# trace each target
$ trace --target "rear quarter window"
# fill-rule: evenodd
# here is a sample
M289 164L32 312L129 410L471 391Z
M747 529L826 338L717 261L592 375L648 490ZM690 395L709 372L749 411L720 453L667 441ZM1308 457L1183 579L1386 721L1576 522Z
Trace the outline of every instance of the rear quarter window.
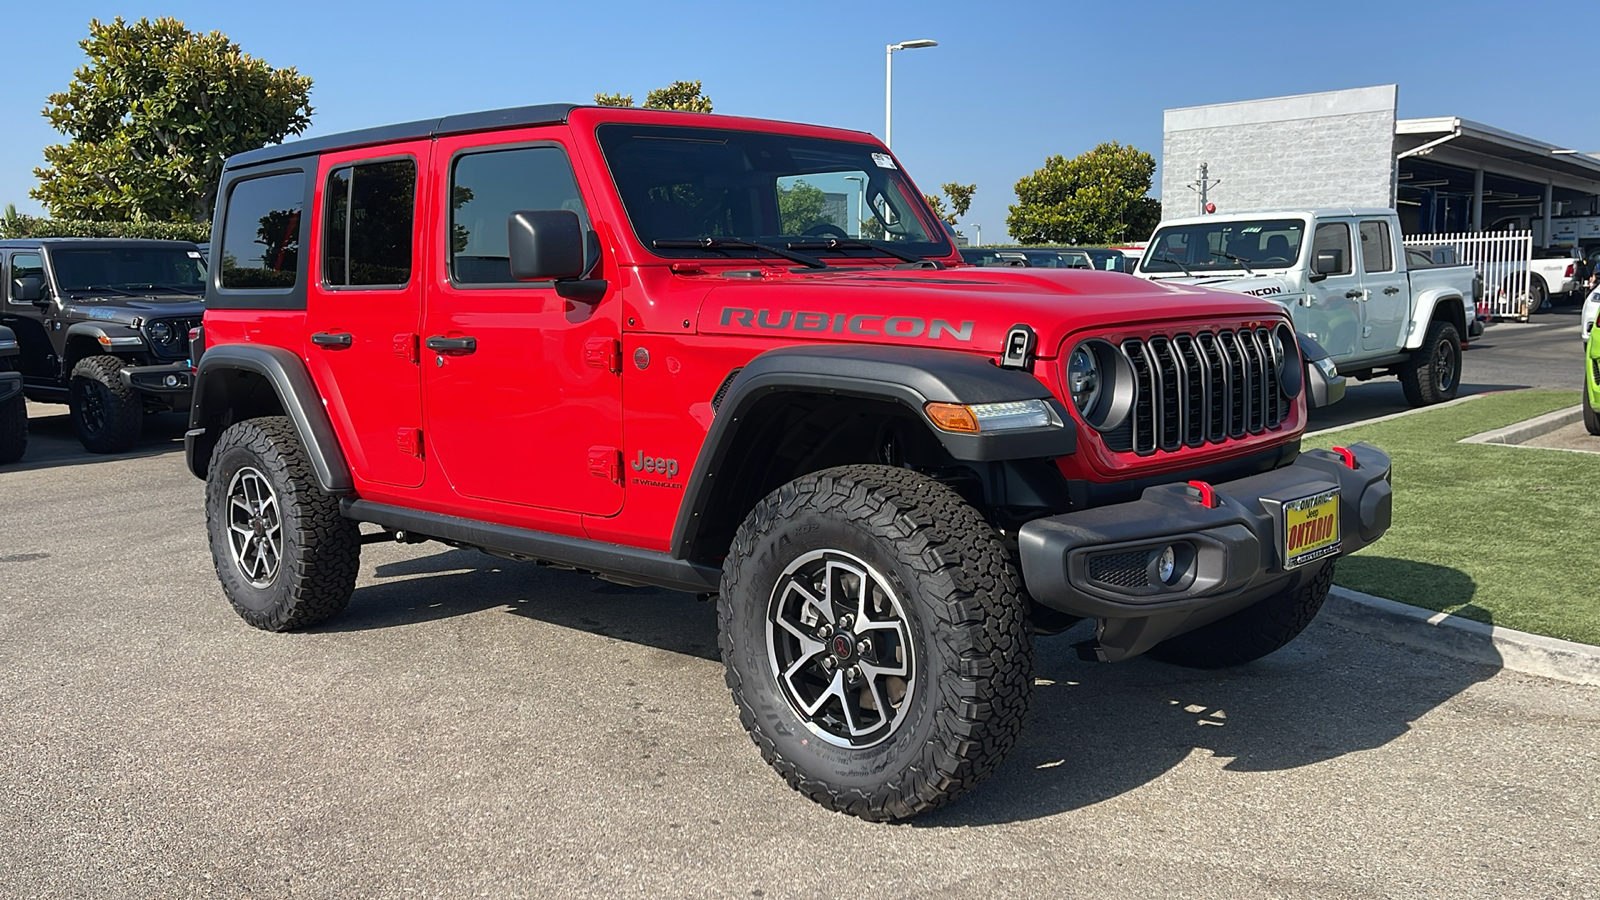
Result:
M305 175L301 172L288 172L235 182L228 195L221 245L219 283L225 289L293 289L298 282L302 209L305 191Z

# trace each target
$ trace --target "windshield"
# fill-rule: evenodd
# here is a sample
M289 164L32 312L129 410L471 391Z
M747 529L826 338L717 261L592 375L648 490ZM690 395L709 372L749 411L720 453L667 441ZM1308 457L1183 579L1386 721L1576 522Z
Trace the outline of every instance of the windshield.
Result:
M1172 272L1183 275L1185 268L1192 272L1202 271L1277 268L1292 266L1298 260L1304 233L1304 221L1290 220L1217 221L1159 228L1147 249L1140 268L1146 272Z
M199 295L204 291L205 263L199 249L178 247L138 248L55 249L50 253L57 284L62 292L69 295L97 294L123 294L131 292L169 291Z
M838 238L893 242L896 250L924 257L946 257L952 251L945 230L936 223L923 200L890 156L874 145L758 132L616 123L600 126L597 136L635 233L646 247L663 256L765 256L759 248L733 246L737 242L752 242L780 248L801 241L812 255L873 256L874 249L847 244L821 249L815 244ZM726 241L718 246L662 249L654 242L709 239Z

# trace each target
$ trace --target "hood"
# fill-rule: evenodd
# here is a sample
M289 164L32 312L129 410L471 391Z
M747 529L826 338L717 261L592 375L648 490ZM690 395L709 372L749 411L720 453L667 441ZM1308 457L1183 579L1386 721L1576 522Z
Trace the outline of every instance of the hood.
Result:
M988 354L999 353L1011 327L1026 323L1039 335L1039 356L1052 358L1065 338L1078 331L1181 321L1283 317L1283 309L1274 303L1204 286L1147 281L1124 274L1088 270L960 267L949 269L898 269L790 274L744 279L716 276L700 307L700 333L859 342L965 349Z
M1279 275L1256 275L1224 273L1225 274L1168 277L1164 275L1154 282L1169 285L1176 284L1205 287L1248 294L1252 296L1267 298L1298 292L1298 288L1288 279Z
M113 297L91 303L82 301L68 301L64 307L64 315L72 320L107 322L136 328L139 322L169 318L198 318L203 315L204 305L200 297L181 295L152 295L139 297Z

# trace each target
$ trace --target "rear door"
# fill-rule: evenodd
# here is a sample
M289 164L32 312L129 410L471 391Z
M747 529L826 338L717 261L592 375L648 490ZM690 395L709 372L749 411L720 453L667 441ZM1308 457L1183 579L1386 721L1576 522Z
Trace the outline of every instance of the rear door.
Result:
M592 224L570 158L564 127L440 138L435 148L436 200L446 224L432 240L445 262L430 282L423 334L423 362L429 446L453 489L465 498L590 515L613 515L621 509L622 386L619 369L621 302L615 278L597 295L563 297L552 282L517 282L511 278L508 248L508 217L518 210L570 210L577 213L587 235Z
M421 272L417 264L421 217L416 211L429 157L429 142L422 141L386 148L325 155L320 164L311 282L307 302L308 343L304 352L336 428L341 432L358 478L401 487L416 487L423 482L422 418L417 339L421 313Z
M1401 331L1408 318L1411 297L1407 278L1397 265L1389 221L1380 220L1361 220L1358 224L1359 245L1363 295L1362 306L1363 321L1362 344L1364 350L1376 352L1395 350L1401 346Z
M1346 220L1326 220L1316 225L1308 270L1321 251L1335 251L1339 261L1337 270L1322 280L1308 283L1304 305L1295 309L1294 317L1297 328L1315 339L1336 359L1348 359L1358 355L1360 345L1362 287L1353 254L1353 222Z

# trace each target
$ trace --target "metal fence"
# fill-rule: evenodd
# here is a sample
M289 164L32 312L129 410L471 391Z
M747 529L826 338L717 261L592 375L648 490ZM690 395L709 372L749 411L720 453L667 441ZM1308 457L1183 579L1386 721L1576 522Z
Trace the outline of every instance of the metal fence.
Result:
M1428 234L1407 236L1402 240L1405 248L1427 251L1435 263L1469 264L1475 266L1484 288L1480 312L1499 318L1515 318L1526 321L1530 313L1529 276L1533 255L1532 233L1527 231Z

